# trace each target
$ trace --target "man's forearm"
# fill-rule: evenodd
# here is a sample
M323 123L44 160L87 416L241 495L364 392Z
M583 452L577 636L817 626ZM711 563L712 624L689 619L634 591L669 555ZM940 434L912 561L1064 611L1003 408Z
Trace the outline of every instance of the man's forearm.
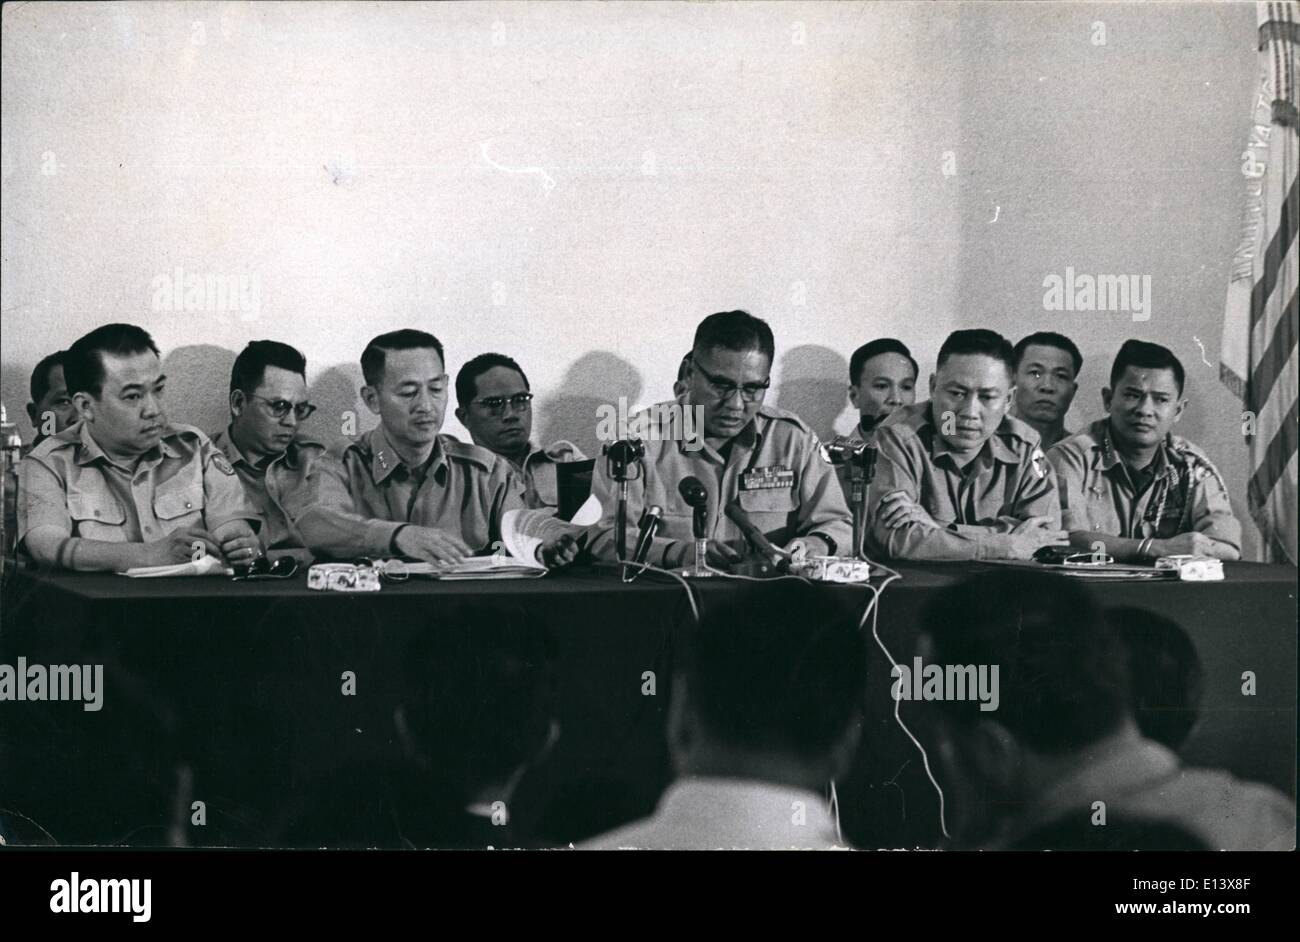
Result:
M140 543L125 543L102 541L70 536L66 534L30 533L24 542L33 559L40 565L82 571L112 571L117 572L148 565L146 544Z

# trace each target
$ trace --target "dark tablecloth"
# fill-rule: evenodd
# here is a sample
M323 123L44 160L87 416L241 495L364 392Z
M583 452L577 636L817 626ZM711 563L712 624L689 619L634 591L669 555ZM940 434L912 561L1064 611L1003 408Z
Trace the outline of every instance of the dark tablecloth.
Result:
M521 784L513 811L542 843L567 843L650 812L671 775L664 736L675 642L693 621L682 585L650 574L626 586L611 572L580 571L528 581L389 583L377 594L351 595L310 591L301 575L291 582L234 583L220 578L133 580L113 575L14 573L6 580L0 623L0 663L105 664L105 709L95 714L70 703L0 703L0 805L67 843L163 843L178 802L205 801L209 824L188 831L195 844L263 844L286 800L332 770L393 758L393 683L415 634L438 631L450 671L457 668L457 638L501 624L532 624L550 638L557 668L561 735L553 751ZM1225 583L1090 582L1104 604L1144 607L1178 620L1192 637L1206 671L1201 720L1182 753L1187 762L1220 767L1296 794L1296 569L1229 563ZM864 739L854 770L837 788L845 836L860 846L942 846L937 798L917 751L894 721L888 661L873 640L869 652L870 691ZM912 657L918 612L935 590L987 564L934 564L897 566L902 576L880 597L880 638L899 661ZM780 582L757 584L716 579L693 583L702 605L724 605L740 591L780 591ZM343 671L356 675L356 696L341 695ZM1243 671L1256 674L1256 695L1242 696ZM828 587L868 603L869 589ZM655 672L656 695L643 694L645 671Z

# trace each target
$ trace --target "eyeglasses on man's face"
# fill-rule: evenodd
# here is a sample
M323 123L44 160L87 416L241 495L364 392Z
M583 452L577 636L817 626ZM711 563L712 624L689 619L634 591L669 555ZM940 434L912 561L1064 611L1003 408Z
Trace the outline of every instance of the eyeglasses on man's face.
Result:
M507 404L513 409L521 412L529 410L534 396L531 392L523 392L508 396L493 396L472 400L477 404L481 406L493 416L500 416L505 414Z
M711 392L720 402L725 402L731 399L735 394L739 393L744 401L755 402L761 399L772 383L770 377L761 383L755 383L737 384L726 378L712 374L700 364L698 360L692 360L693 368L701 374L707 382Z
M292 411L295 417L299 421L305 420L313 414L317 407L311 403L305 402L296 404L282 398L272 399L252 394L248 397L265 403L268 411L277 420L285 418Z

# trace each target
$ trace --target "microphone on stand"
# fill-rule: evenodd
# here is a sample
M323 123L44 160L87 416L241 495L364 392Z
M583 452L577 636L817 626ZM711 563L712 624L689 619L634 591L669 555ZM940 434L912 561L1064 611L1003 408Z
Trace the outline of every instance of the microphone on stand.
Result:
M603 445L602 452L606 458L607 472L611 480L618 483L617 510L615 524L615 538L617 557L620 561L625 560L627 555L626 541L628 482L641 476L643 470L642 461L645 455L645 444L638 439L623 439ZM635 467L637 474L631 473Z
M693 507L693 535L695 539L695 554L693 568L683 571L683 575L698 578L705 578L716 575L706 567L707 548L708 504L708 493L703 484L696 477L688 476L679 483L678 492L688 506Z
M864 558L863 544L869 489L874 477L878 452L874 446L865 442L853 441L840 437L829 444L822 446L823 457L832 465L848 465L850 469L851 491L850 502L853 515L854 557Z

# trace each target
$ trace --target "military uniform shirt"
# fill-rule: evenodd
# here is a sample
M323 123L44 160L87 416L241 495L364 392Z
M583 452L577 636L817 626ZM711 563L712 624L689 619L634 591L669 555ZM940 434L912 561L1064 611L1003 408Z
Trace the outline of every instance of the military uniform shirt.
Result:
M700 437L691 442L647 436L643 477L628 483L628 556L634 549L642 509L658 504L663 510L662 525L646 559L656 565L664 565L666 553L677 553L680 545L694 546L692 509L679 494L678 486L686 476L696 476L709 493L707 537L745 553L747 544L739 528L724 514L720 504L736 499L755 525L778 548L803 535L822 534L835 544L831 552L851 553L852 528L850 515L831 465L821 455L819 439L801 419L791 413L765 405L733 439L726 460ZM618 484L609 478L605 460L596 459L592 493L600 500L604 515L590 546L599 558L616 559L614 523L617 509ZM638 416L633 421L641 428L665 429L674 423L662 421L678 403L664 403L646 410L646 415L659 417L659 426Z
M407 523L437 529L459 537L475 553L488 552L500 538L501 516L508 509L523 507L522 490L507 461L483 447L461 442L448 434L438 436L426 470L405 467L381 426L354 439L343 438L334 444L314 463L306 485L289 498L287 509L311 551L345 559L359 556L386 557L395 554L391 544L396 531Z
M114 462L93 439L84 420L44 440L20 463L19 542L35 528L54 527L71 536L118 543L153 541L181 528L200 527L210 532L234 520L247 520L255 531L259 523L228 460L201 430L187 425L168 425L159 444L142 456L133 471Z
M959 469L932 420L930 401L896 410L877 431L878 462L870 496L867 539L874 551L895 559L943 560L1005 558L1009 555L1010 531L1027 517L1049 517L1051 527L1059 527L1060 512L1054 477L1039 444L1037 431L1008 414L966 469ZM880 501L893 491L903 491L929 514L938 527L910 522L892 531L880 523Z
M250 504L262 521L260 535L264 546L269 550L293 549L305 546L300 534L284 508L287 496L306 486L306 481L313 464L325 450L322 444L299 437L282 453L274 457L261 469L245 458L236 446L228 427L211 436L213 443L223 451L240 481Z
M1148 471L1150 479L1144 487L1139 477L1125 464L1111 441L1109 418L1102 418L1080 433L1057 444L1047 455L1058 479L1064 529L1075 531L1093 531L1131 539L1165 539L1196 530L1241 552L1241 526L1231 509L1227 489L1216 467L1200 449L1182 437L1171 435L1158 447Z
M531 509L557 509L559 505L558 483L556 465L561 462L582 461L586 456L571 442L560 440L545 449L531 446L521 466L512 465L523 485L525 506Z

